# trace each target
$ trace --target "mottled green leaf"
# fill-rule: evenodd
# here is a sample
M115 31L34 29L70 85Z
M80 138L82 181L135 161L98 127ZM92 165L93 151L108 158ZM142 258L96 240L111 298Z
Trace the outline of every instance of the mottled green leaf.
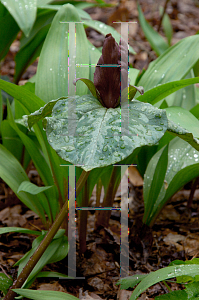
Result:
M124 131L122 136L121 133L120 107L113 109L109 109L102 107L98 100L92 96L86 95L82 97L76 96L63 100L58 101L54 107L52 113L52 117L47 117L47 128L46 126L47 137L50 144L62 158L76 165L81 165L83 169L87 171L97 167L106 166L120 161L130 155L134 149L143 145L154 145L163 135L167 128L167 120L165 112L154 107L149 104L134 100L129 103L129 116L128 131ZM122 107L123 118L128 119L128 103L124 103ZM68 113L68 106L76 104L76 113L72 112ZM76 125L76 131L75 136L71 135ZM68 126L69 122L71 127Z

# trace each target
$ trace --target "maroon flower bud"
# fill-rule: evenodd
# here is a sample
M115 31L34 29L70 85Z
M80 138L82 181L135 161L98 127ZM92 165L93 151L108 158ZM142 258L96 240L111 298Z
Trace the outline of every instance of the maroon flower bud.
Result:
M107 34L105 38L102 51L102 55L99 60L94 74L94 83L95 87L99 93L104 106L108 108L114 108L118 106L120 102L120 77L121 55L121 51L125 51L124 52L127 58L128 56L128 45L122 46L120 41L120 46L117 44L111 34ZM121 79L127 84L128 72L125 70L121 70ZM107 67L104 65L108 65Z

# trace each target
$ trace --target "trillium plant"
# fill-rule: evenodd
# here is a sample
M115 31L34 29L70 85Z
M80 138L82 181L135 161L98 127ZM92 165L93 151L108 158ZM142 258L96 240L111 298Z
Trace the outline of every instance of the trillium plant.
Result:
M135 148L145 145L151 145L157 142L164 134L167 129L168 122L165 111L152 106L152 105L135 100L127 102L120 103L120 68L117 66L120 61L121 48L115 41L111 34L107 34L102 51L102 55L99 60L94 75L94 83L88 79L84 78L79 78L74 81L75 84L78 80L83 81L88 87L92 95L63 97L60 99L51 101L38 111L30 115L25 117L27 125L30 128L38 121L45 116L44 128L46 132L49 144L53 147L61 158L75 165L81 165L85 171L89 171L94 168L106 166L117 163L126 158L132 153ZM128 120L128 134L121 134L121 111ZM138 90L143 95L143 88L129 85L129 100L133 100L132 99ZM76 132L72 136L73 126L69 127L68 124L76 125ZM127 78L127 74L121 72L122 81ZM70 107L76 107L73 111L69 110ZM123 90L122 93L128 93L128 90ZM53 114L49 117L46 117L47 114Z

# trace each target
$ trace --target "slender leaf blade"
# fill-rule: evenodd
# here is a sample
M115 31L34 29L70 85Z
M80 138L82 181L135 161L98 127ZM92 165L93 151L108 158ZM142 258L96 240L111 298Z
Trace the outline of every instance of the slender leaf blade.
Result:
M42 187L37 186L34 184L28 181L25 181L21 183L18 189L17 193L21 192L25 192L29 193L33 195L36 195L42 193L42 192L47 190L51 188L52 188L52 186L48 186Z
M189 144L181 139L177 138L172 140L169 144L168 160L168 164L167 171L165 177L165 183L162 185L161 190L155 203L152 211L150 216L147 218L146 223L147 225L151 225L154 221L157 215L165 204L170 198L173 194L177 192L183 185L195 178L199 176L199 151L197 151ZM154 156L154 160L160 155L161 149ZM147 167L150 168L151 166L151 161Z
M27 234L40 235L41 235L41 232L39 231L35 231L24 228L18 227L3 227L5 228L0 228L0 234L3 234L13 232L18 232Z
M40 299L47 300L79 300L76 297L66 293L53 291L43 291L37 290L19 289L14 289L14 291L20 295L25 296L23 297L28 297L29 299L38 300L42 300Z
M15 39L20 29L13 17L8 12L3 16L1 16L0 21L0 29L1 27L0 34L0 60L4 58L8 52L10 47L10 46ZM1 2L0 5L2 5Z
M153 157L147 168L144 178L143 195L144 199L145 209L143 220L144 224L145 223L149 215L150 215L154 205L157 200L159 194L162 186L163 185L168 163L168 145L167 145L160 151L159 152L159 156Z
M188 86L192 84L199 83L199 77L195 77L197 78L186 79L178 80L179 81L174 81L167 83L162 84L147 91L142 95L139 95L136 99L143 102L147 102L152 104L153 105L155 104L169 95L175 92L184 87Z
M143 75L140 80L137 84L138 84L144 87L145 92L155 87L159 84L180 80L184 78L187 74L193 67L199 58L199 51L195 51L199 43L199 35L195 35L183 39L168 49L163 54L150 64L147 70Z
M45 217L43 209L41 205L35 196L29 195L28 197L25 193L17 194L17 192L18 188L21 183L21 182L30 180L29 179L24 170L20 164L17 160L6 148L1 145L0 146L0 176L8 185L23 203L32 210L40 216L42 220L45 220Z
M151 273L141 281L139 285L134 290L132 296L131 294L130 300L136 300L140 294L146 290L149 287L163 280L173 278L177 276L186 275L190 275L192 276L198 274L198 265L192 265L182 265L170 267L163 268Z
M152 48L157 54L158 55L160 55L166 51L169 47L168 43L167 43L161 35L156 31L153 28L145 19L140 6L138 3L139 22L144 33Z

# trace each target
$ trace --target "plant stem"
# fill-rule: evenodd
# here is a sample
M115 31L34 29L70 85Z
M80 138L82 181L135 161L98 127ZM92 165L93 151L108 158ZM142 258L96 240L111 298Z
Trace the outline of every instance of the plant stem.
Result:
M79 253L82 254L86 252L86 241L87 225L87 221L88 211L86 210L83 210L79 211L79 244L80 246ZM82 204L83 207L88 207L88 196L89 198L88 191L88 182L86 181L84 188L84 194Z
M105 197L104 197L102 206L105 207L112 207L113 205L114 198L117 190L116 186L117 170L118 167L114 165L113 169L109 183L109 184ZM96 230L100 227L98 226L108 227L111 214L111 210L106 210L108 211L98 211L97 216L96 214L95 229Z
M39 260L51 242L53 238L59 229L64 220L68 217L68 201L66 201L59 214L49 230L43 240L22 271L13 285L9 290L7 294L4 298L4 300L13 300L16 295L16 293L11 289L21 288L24 283ZM75 202L75 198L80 192L86 181L88 177L90 172L87 172L83 170L83 171L77 183L76 188L76 193L74 189L71 195L70 200L70 201Z
M198 176L195 180L191 189L190 195L187 203L187 208L190 209L191 209L191 208L193 201L194 194L198 184L199 184L199 178Z

